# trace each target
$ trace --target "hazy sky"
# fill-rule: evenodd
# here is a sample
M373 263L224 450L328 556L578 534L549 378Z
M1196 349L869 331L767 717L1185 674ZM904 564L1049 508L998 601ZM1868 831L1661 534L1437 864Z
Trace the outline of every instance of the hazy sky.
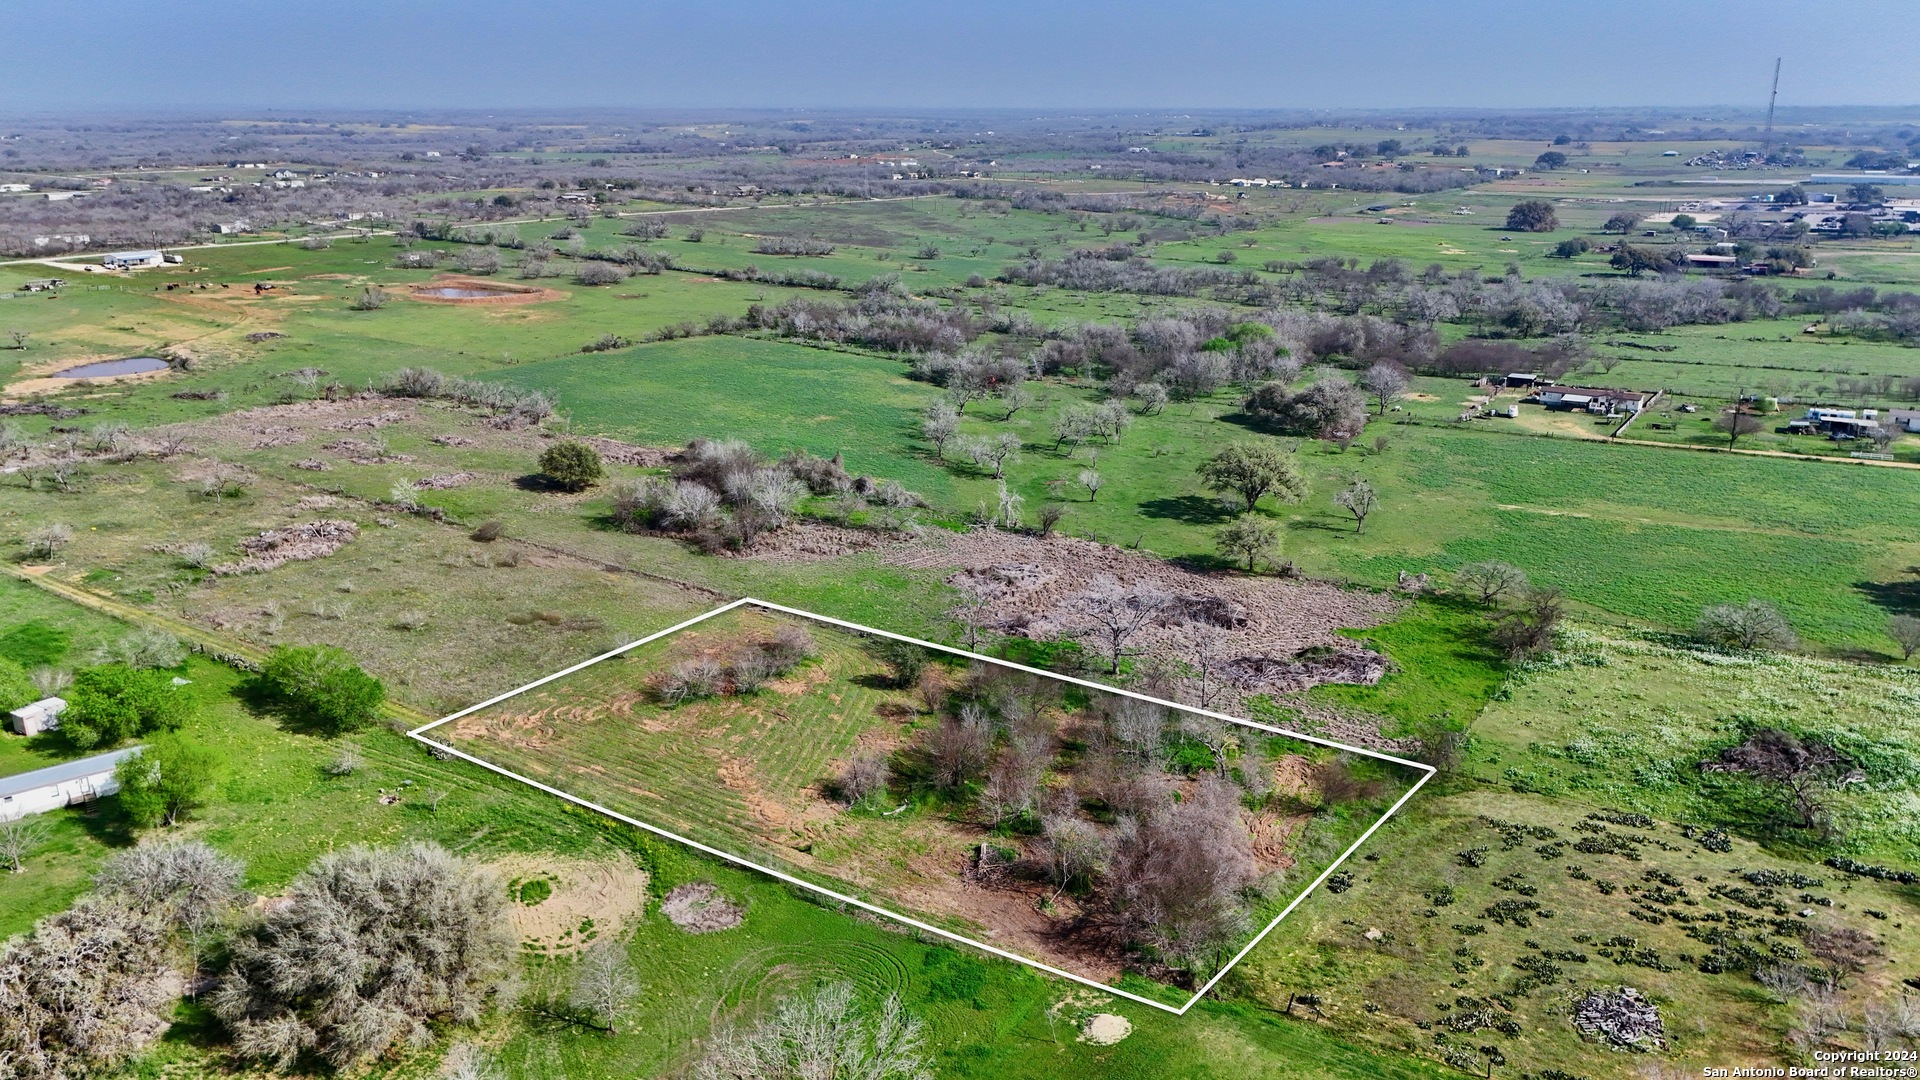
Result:
M155 0L16 0L0 20L0 112L131 106L316 107L819 106L1109 108L1682 105L1764 105L1773 56L1786 54L1781 105L1920 104L1920 6L1909 0L1469 0L1338 0L1231 2L1192 0L683 0L673 3L594 0L276 0L266 3Z

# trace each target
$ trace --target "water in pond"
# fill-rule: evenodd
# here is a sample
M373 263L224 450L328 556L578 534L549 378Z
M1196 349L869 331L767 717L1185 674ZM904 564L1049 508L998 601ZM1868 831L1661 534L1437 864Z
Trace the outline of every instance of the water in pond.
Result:
M169 366L165 360L153 357L131 357L91 363L54 372L54 378L101 378L134 374L162 370Z
M416 295L444 299L493 298L512 294L507 290L452 286L441 286L417 290Z

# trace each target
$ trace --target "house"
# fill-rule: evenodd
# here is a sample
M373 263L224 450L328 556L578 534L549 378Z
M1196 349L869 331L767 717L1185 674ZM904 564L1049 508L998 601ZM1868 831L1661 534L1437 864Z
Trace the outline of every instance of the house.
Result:
M245 220L213 224L212 231L217 234L240 234L250 231L250 226Z
M23 193L32 191L31 185L22 183L6 183L0 185L0 193Z
M69 705L64 699L54 696L29 703L9 712L9 727L17 734L29 736L59 727L58 717Z
M124 270L158 266L164 263L163 254L157 250L144 250L127 252L110 253L102 256L102 263L108 270Z
M1887 417L1887 425L1898 431L1913 434L1920 434L1920 410L1893 409L1889 411Z
M144 748L135 746L0 779L0 822L65 807L85 804L118 791L118 785L114 778L115 769L121 761Z
M65 285L67 281L57 278L43 278L41 279L29 279L19 286L20 291L32 292L53 291Z
M1613 415L1620 412L1633 413L1640 411L1649 395L1644 393L1606 388L1595 388L1568 386L1545 386L1537 389L1532 397L1549 410L1585 411L1597 415Z
M1690 254L1685 257L1690 267L1706 270L1729 271L1739 269L1739 261L1737 256L1729 254Z

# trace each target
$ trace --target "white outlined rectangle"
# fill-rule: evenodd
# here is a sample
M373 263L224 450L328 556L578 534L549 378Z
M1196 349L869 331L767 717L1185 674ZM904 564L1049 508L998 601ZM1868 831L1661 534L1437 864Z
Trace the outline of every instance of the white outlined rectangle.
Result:
M749 597L744 597L409 731L408 736L440 751L608 817L723 860L920 930L1109 994L1178 1015L1184 1015L1347 860L1435 774L1433 766L1354 746L975 653ZM1238 725L1396 764L1419 772L1419 779L1276 916L1184 1003L1175 1007L924 922L647 823L520 774L426 736L430 730L743 606L762 608L864 634L893 639L973 661L995 665Z

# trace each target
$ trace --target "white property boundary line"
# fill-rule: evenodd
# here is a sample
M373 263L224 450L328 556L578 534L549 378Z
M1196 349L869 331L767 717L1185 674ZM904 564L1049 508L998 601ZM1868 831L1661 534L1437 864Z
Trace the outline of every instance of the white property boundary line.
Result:
M409 731L407 735L433 748L608 817L723 860L926 932L1176 1016L1185 1014L1351 856L1436 773L1435 767L1379 752L1101 684L748 597L744 597ZM743 606L759 607L857 632L904 642L982 663L987 663L1242 726L1381 760L1420 771L1420 779L1185 1003L1175 1007L967 937L785 873L625 815L424 736L430 730Z

